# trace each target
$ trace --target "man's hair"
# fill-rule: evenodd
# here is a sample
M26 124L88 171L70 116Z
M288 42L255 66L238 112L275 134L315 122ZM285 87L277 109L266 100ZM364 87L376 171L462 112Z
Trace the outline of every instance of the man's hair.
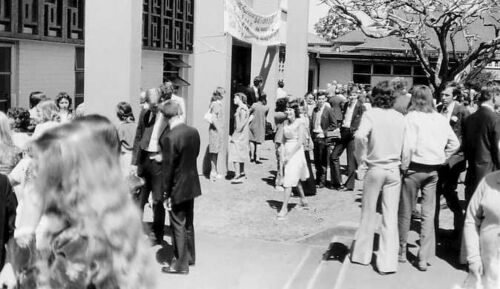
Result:
M478 102L482 103L490 100L493 99L495 94L500 93L500 87L498 86L485 86L481 88L481 90L480 94L478 98Z
M161 107L161 111L166 118L167 119L177 116L181 114L181 108L178 102L170 99L163 103L163 104Z
M263 78L259 75L255 77L253 81L254 85L256 86L262 83L263 82Z
M395 100L394 91L392 87L389 82L390 81L385 80L387 81L383 81L379 82L374 88L373 87L371 100L373 106L376 107L384 109L389 109L393 107Z
M45 94L43 92L39 91L33 91L35 92L31 92L29 96L30 108L32 108L34 107L43 100L46 100L47 98Z
M392 86L395 91L398 91L406 89L407 85L407 81L404 78L400 77L395 77L390 81L390 85Z
M284 98L279 98L276 102L275 108L275 112L285 112L287 107L288 102L288 98L286 97L282 97Z
M283 88L284 86L284 81L283 80L279 80L277 84L278 84L278 87Z

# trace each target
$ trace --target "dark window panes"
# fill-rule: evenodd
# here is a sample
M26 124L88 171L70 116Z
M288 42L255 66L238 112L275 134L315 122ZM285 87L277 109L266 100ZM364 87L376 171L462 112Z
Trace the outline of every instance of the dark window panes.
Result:
M396 75L411 75L411 66L406 66L394 65L393 68L393 74Z
M369 64L354 64L353 67L353 71L354 73L371 74L371 65Z
M391 74L391 65L385 65L377 64L379 65L374 65L373 70L373 74L385 74L383 75Z
M0 74L0 110L6 112L10 107L10 75L8 74Z
M80 72L79 71L75 72L75 94L84 94L84 72Z
M0 47L0 72L6 72L10 73L11 71L11 48L9 47Z
M358 74L354 74L353 77L353 82L359 84L370 84L371 82L371 76L369 75Z
M429 81L428 81L427 77L414 77L413 80L413 85L429 85Z
M84 69L84 48L82 47L76 47L76 69Z
M413 69L413 74L416 75L425 75L425 73L421 66L414 66Z

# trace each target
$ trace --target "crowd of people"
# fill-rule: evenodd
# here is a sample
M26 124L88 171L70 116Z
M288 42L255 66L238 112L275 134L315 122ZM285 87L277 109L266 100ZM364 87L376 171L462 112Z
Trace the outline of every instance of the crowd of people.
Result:
M60 92L53 101L40 91L30 93L30 109L11 108L6 115L0 111L0 235L0 282L6 288L156 288L156 273L151 268L153 260L147 250L151 243L162 243L166 209L169 213L175 257L161 271L165 273L186 274L195 261L193 218L194 200L201 192L196 164L200 142L197 130L185 124L185 105L182 98L175 95L172 83L166 82L159 87L147 90L137 125L130 103L121 102L116 105L116 125L106 117L95 114L86 114L83 105L72 111L72 99L66 92ZM154 216L152 231L155 236L148 236L142 222L142 211L151 191Z
M382 216L379 243L375 269L382 275L397 272L398 263L407 262L408 247L407 240L412 218L420 218L420 240L415 267L425 272L436 255L436 235L439 231L440 200L442 195L454 216L453 246L461 252L456 258L468 263L471 274L483 281L485 288L498 288L500 222L498 222L498 211L500 207L498 170L500 166L500 87L491 82L479 92L456 83L448 83L437 97L430 87L418 84L409 89L404 78L396 78L389 81L383 81L372 87L352 83L344 85L333 82L328 84L327 89L296 97L286 94L282 80L278 84L274 116L275 126L276 169L275 188L284 192L282 207L277 216L279 220L286 219L292 188L297 187L302 208L309 208L305 196L325 187L337 191L353 191L356 178L363 181L362 214L360 227L356 234L351 256L351 262L367 265L372 262L374 233L377 228L376 214L380 205ZM236 93L233 103L238 107L235 116L235 129L230 141L229 158L234 164L237 183L244 175L244 165L252 154L249 150L249 132L252 121L252 110L247 104L253 103L252 108L262 95L261 80L258 76L247 93ZM465 170L465 208L461 205L456 186ZM345 150L347 159L346 177L342 176L339 159ZM330 170L330 182L326 181L328 166Z
M300 209L310 209L306 197L323 188L338 191L354 191L355 179L363 181L361 222L351 252L351 262L367 265L372 262L374 235L377 228L376 214L379 206L382 217L375 269L381 274L395 273L400 262L407 262L407 237L420 195L420 239L416 267L425 272L435 256L436 235L439 231L440 196L444 197L454 216L453 236L472 275L481 280L486 288L498 288L500 222L498 210L500 203L500 123L500 87L493 84L481 88L479 93L455 83L446 84L436 101L435 92L426 85L416 85L408 90L405 80L400 78L381 82L373 87L351 83L345 86L332 81L326 89L295 97L286 93L283 80L278 82L273 129L269 129L267 97L262 88L262 77L256 77L249 89L233 94L234 126L228 148L228 161L234 168L233 184L245 183L245 166L248 162L261 163L259 148L270 137L275 144L276 160L275 190L283 192L283 204L277 215L278 220L286 219L293 188L297 188ZM0 226L0 264L3 268L0 280L9 288L153 288L156 278L147 255L148 242L162 245L167 210L171 226L174 257L161 271L170 274L187 274L196 261L193 217L194 199L202 193L196 164L200 149L200 137L197 130L185 124L186 113L184 100L175 94L172 83L167 82L141 94L141 111L136 119L129 102L121 102L116 105L117 126L104 116L86 113L82 103L72 112L72 98L62 91L52 101L39 91L30 94L30 109L12 108L5 114L0 112ZM210 170L209 179L214 182L224 179L217 166L219 154L223 152L225 90L219 86L213 92L208 110L204 117L208 124ZM151 203L153 222L149 235L144 233L141 214L147 203ZM465 171L465 209L461 204L456 190L460 175ZM347 158L346 177L342 176L340 158L345 151Z

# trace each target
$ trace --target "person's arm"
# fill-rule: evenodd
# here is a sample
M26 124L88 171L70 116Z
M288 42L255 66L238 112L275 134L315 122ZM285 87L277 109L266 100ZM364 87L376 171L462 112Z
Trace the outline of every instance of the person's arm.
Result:
M418 137L418 130L417 126L412 123L411 118L410 120L411 115L407 115L405 118L405 130L403 144L401 167L403 171L407 170L411 161L412 156L416 148Z
M6 211L8 230L8 239L12 238L14 236L15 226L16 215L16 211L18 204L18 202L15 194L9 182L7 180L6 197Z
M491 144L493 144L491 149L491 153L494 165L496 166L496 170L500 169L500 117L496 117L494 122L493 123L493 128L491 129L490 140Z
M359 127L354 136L354 143L355 147L354 151L354 155L358 164L362 165L365 161L367 152L366 153L368 143L368 139L370 134L373 127L372 119L366 114L362 116Z
M483 209L481 203L486 190L489 189L484 178L478 186L471 199L466 211L466 216L463 231L463 235L465 246L466 257L469 267L474 274L481 275L482 267L482 263L480 251L480 243L479 239L481 222L483 218Z
M138 156L140 149L139 145L142 138L143 133L144 129L144 117L146 110L142 109L140 114L139 116L138 123L136 131L134 140L132 157L131 164L135 166L137 166L138 158Z
M446 126L448 138L447 136L447 143L445 149L445 153L446 159L447 159L458 151L460 147L460 142L458 138L452 128L446 123L445 128Z
M173 184L174 165L175 155L175 151L174 142L169 136L165 136L161 142L161 147L162 155L163 159L161 163L162 169L162 190L164 193L163 200L168 200L171 196L171 192Z
M221 114L222 110L221 105L216 102L213 102L211 105L211 112L213 116L213 120L212 124L219 133L221 130Z

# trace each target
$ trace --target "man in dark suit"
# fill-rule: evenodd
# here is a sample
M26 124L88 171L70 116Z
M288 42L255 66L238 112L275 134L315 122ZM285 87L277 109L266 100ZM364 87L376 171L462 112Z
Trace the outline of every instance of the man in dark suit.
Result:
M163 240L164 232L165 210L162 203L161 172L161 158L160 149L158 143L159 137L166 127L166 123L163 121L163 117L158 110L158 106L160 101L160 91L157 89L149 89L146 93L146 101L148 108L141 111L138 122L134 144L132 159L132 165L137 166L137 175L141 177L145 180L145 184L141 189L140 193L136 197L139 206L142 212L144 210L144 206L148 201L150 192L152 192L153 206L153 221L152 232L154 235L153 243L160 245Z
M460 205L457 192L456 192L458 180L460 175L466 168L466 162L462 151L460 150L451 156L445 164L439 171L439 177L436 191L437 195L436 202L435 223L436 233L438 232L439 226L440 196L443 195L446 201L448 206L454 215L454 237L460 237L464 219L464 215ZM468 110L455 100L461 97L462 91L456 84L448 84L446 88L441 93L441 104L437 106L437 111L447 118L458 139L462 144L462 128L465 124L465 120L470 114Z
M174 259L170 262L170 266L162 268L162 272L166 273L181 274L189 274L189 265L195 265L195 237L193 223L193 217L194 199L201 195L201 190L197 167L197 159L200 149L200 137L198 131L194 128L183 123L179 115L179 104L172 100L167 100L160 109L168 123L168 129L164 132L160 138L160 143L163 160L162 165L162 186L164 193L163 197L166 207L170 209L169 213L172 236L172 241L174 249Z
M465 185L465 197L468 204L478 184L485 175L496 170L500 169L500 154L499 150L500 132L500 117L494 112L495 97L500 92L498 87L486 87L482 88L481 93L478 99L480 105L477 111L469 116L466 121L463 131L463 147L464 155L468 163Z
M314 159L316 171L316 182L318 187L321 188L325 186L327 159L327 152L328 148L327 137L328 131L332 131L337 127L337 122L331 108L326 102L326 94L321 91L318 95L317 105L313 112L311 124L311 134L314 144Z
M247 96L247 104L250 108L251 107L253 103L257 102L260 96L262 95L263 91L262 86L263 80L261 76L256 76L253 81L253 85L248 87L245 92Z
M342 109L345 104L346 100L346 98L340 94L334 93L328 100L329 103L333 111L335 117L339 126L342 124L343 116Z
M355 180L356 163L354 155L354 135L358 128L364 111L364 106L358 99L360 92L358 86L354 85L349 88L348 102L343 106L343 121L340 129L341 137L339 141L336 144L330 156L331 178L333 188L341 191L350 190L354 190ZM340 168L340 157L345 149L347 149L347 168L348 178L344 186L342 180Z

